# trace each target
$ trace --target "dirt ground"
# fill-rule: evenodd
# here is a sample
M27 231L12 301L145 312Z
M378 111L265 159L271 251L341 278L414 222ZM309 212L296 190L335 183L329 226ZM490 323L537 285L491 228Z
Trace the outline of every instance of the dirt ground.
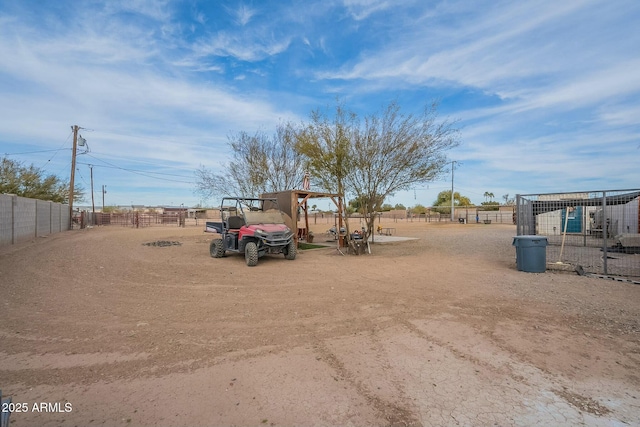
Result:
M136 229L114 226L67 232L0 249L0 390L14 399L11 426L218 426L307 426L458 425L467 426L554 425L640 426L640 286L563 272L527 273L516 271L512 225L392 223L398 236L418 237L413 241L372 244L373 255L343 256L334 248L301 251L295 261L269 255L250 269L237 254L214 260L207 251L211 236L200 227L155 227ZM182 243L165 247L143 245L160 240ZM316 241L328 226L316 225Z

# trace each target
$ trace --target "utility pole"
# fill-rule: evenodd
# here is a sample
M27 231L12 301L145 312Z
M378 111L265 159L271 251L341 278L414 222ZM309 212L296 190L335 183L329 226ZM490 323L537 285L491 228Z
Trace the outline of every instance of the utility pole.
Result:
M69 229L72 229L73 225L73 209L74 189L74 185L76 162L76 155L78 136L79 126L76 125L72 126L73 135L73 139L72 160L70 181L69 198L69 206L70 218Z
M89 165L90 171L91 192L92 202L92 225L95 225L96 221L95 220L95 208L94 195L93 174L93 165Z
M452 161L451 164L452 181L451 194L451 221L453 224L454 220L454 168L456 161Z

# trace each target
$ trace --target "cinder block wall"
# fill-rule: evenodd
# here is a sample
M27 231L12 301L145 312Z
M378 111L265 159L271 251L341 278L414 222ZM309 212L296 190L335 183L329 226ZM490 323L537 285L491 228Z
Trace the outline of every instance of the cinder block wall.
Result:
M3 194L0 198L0 245L12 244L31 239L35 237L47 235L69 229L70 219L69 206L57 203Z

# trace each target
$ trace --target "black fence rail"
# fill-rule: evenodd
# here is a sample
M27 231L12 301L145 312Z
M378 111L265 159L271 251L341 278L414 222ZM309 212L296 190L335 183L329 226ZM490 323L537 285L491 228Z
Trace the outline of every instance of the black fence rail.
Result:
M640 190L617 190L538 194L517 195L516 200L517 235L546 235L549 245L547 249L547 263L558 265L573 265L576 269L590 273L617 276L640 277Z

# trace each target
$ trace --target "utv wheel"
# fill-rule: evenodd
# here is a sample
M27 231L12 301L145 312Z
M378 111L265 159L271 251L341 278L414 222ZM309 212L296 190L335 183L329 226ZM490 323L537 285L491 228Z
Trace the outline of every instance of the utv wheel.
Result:
M289 260L294 260L296 257L297 252L295 242L292 240L283 251L286 259Z
M225 252L224 248L223 241L222 239L213 239L210 245L210 253L211 257L218 258L220 258L224 256Z
M248 242L245 246L245 258L247 266L256 266L258 262L258 251L257 246L255 242Z

